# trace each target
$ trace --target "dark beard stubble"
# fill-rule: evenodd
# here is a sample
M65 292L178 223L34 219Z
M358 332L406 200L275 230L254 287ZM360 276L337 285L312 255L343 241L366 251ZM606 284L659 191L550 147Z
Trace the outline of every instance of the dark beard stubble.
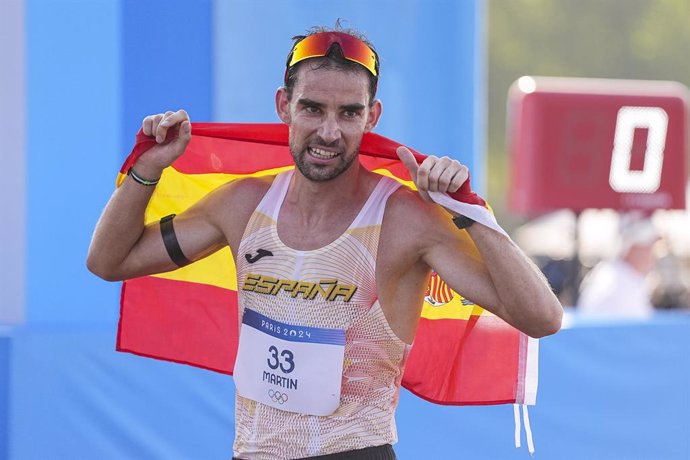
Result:
M332 166L309 164L306 159L308 146L298 151L298 147L290 141L290 151L296 166L302 175L308 179L317 182L325 182L336 178L349 168L356 159L360 144L358 144L354 150L355 153L348 157L347 154L341 154L337 157L339 162Z

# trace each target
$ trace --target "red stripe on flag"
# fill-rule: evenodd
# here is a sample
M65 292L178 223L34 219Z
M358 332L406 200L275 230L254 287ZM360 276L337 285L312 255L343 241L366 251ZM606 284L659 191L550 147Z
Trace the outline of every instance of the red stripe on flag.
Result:
M252 143L242 141L193 136L193 137L184 154L175 161L173 167L180 172L187 174L223 173L230 174L251 174L264 170L282 167L293 164L289 148L285 145L279 145Z
M237 292L203 284L147 276L123 282L120 321L118 329L117 350L196 366L231 375L236 356L238 332Z
M184 173L221 173L244 174L293 164L288 147L288 125L272 123L192 123L192 140L186 153L173 164L175 168ZM371 132L364 135L360 147L360 160L365 167L372 169L386 168L402 180L409 180L409 173L397 157L396 149L403 144ZM136 143L130 155L121 168L121 173L126 173L139 157L144 152L155 145L155 140L146 135L140 130L136 137ZM457 200L486 207L486 203L480 196L472 192L469 178L458 191L450 195ZM411 149L419 164L427 157ZM167 137L171 137L175 134L170 131Z
M416 395L437 404L457 405L502 404L515 402L518 396L517 379L521 362L517 351L522 344L521 333L495 316L473 316L468 320L429 320L421 317L416 337L403 379L403 386Z

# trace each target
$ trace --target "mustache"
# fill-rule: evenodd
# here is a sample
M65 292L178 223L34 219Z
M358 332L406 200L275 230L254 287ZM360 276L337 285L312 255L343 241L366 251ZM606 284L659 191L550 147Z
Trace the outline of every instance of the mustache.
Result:
M321 138L320 137L316 137L312 139L307 143L308 148L309 147L319 147L334 148L338 148L339 150L340 145L340 141L339 139L331 142L330 143L325 141Z

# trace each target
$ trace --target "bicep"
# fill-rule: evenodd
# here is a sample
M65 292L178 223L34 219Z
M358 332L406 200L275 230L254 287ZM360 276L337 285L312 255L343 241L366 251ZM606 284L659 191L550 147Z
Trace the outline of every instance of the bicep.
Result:
M224 247L227 243L221 227L214 217L216 214L214 210L216 200L211 196L200 201L184 212L176 216L171 223L174 233L183 254L187 259L193 262L209 255ZM127 258L123 263L121 268L123 272L119 278L125 279L157 273L171 271L178 268L177 264L172 260L165 246L161 232L160 221L156 221L148 224Z

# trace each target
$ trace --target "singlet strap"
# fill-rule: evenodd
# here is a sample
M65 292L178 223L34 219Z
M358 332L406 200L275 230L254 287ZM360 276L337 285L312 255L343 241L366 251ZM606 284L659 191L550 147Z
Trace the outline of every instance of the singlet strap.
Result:
M398 181L382 175L379 181L372 192L352 224L350 228L364 227L374 225L381 225L383 218L386 203L388 199L401 185Z
M260 212L271 217L275 221L277 221L279 211L281 207L288 190L289 186L294 170L292 169L280 173L276 176L268 191L266 193L258 205L255 212Z

